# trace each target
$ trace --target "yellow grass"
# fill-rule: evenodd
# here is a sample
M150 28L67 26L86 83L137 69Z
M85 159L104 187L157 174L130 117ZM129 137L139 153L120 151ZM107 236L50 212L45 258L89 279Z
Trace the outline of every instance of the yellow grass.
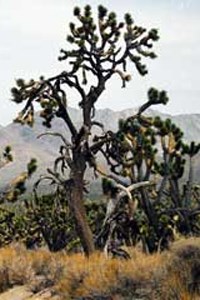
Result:
M90 297L95 300L95 295L113 296L116 299L125 299L125 295L134 300L134 293L140 289L147 294L150 299L157 299L170 300L179 299L181 300L198 299L198 295L190 293L186 280L191 272L190 268L191 261L180 261L177 252L191 244L200 250L200 238L198 239L182 240L174 245L170 251L160 254L147 255L134 248L126 249L131 256L131 260L125 260L106 258L103 253L97 252L93 254L90 258L86 258L83 254L76 254L68 255L62 252L54 254L44 249L36 251L27 251L22 245L13 245L0 249L0 292L10 288L16 285L27 285L32 291L37 292L48 287L62 299L81 299L81 297Z

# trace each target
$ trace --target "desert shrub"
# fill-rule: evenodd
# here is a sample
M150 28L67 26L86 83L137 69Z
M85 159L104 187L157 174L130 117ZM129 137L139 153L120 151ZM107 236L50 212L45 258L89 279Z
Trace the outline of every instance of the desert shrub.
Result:
M16 285L22 285L26 284L31 281L31 280L33 276L33 270L31 264L31 263L27 258L27 254L24 247L16 245L11 247L7 247L0 249L0 288L1 292L7 289Z
M46 249L41 249L32 251L28 250L23 246L18 244L8 246L4 248L0 249L0 292L16 285L26 285L32 292L36 294L47 288L53 294L57 295L59 300L74 299L80 300L93 299L124 299L129 300L133 299L180 300L198 299L199 295L199 273L200 238L187 239L175 242L170 250L161 253L145 254L140 250L134 247L128 248L131 258L130 260L110 259L100 252L96 252L88 258L82 253L73 254L69 255L64 252L58 253L53 253Z
M200 238L192 239L183 239L175 243L174 244L170 252L166 254L167 261L165 265L161 267L159 272L155 275L159 277L159 288L156 289L160 298L165 297L166 300L177 299L198 299L200 291Z

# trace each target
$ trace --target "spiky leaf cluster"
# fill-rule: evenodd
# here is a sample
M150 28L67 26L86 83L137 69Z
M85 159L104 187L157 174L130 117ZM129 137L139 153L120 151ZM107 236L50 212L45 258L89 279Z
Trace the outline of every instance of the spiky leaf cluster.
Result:
M7 201L14 202L18 200L19 196L21 196L26 190L26 186L27 180L29 180L37 168L37 162L35 158L32 158L28 164L27 165L27 171L23 172L14 179L10 184L8 191L6 191L4 196Z
M7 145L3 151L2 155L0 157L0 168L4 167L7 163L12 162L13 158L11 150L11 148L8 144L8 147Z
M6 146L3 153L3 157L7 162L11 162L13 159L13 157L11 153L11 147L10 146Z
M162 120L158 117L156 117L153 122L154 127L157 132L157 135L160 136L160 141L164 159L161 163L155 162L153 172L160 174L162 176L167 175L177 179L183 177L185 162L186 162L182 152L184 143L182 139L183 137L183 133L170 119Z
M113 138L107 145L106 152L109 158L109 163L116 174L120 174L129 178L133 181L141 180L141 174L143 173L144 178L148 178L153 167L158 150L157 149L157 144L161 135L161 130L167 137L171 129L168 126L168 121L164 122L157 118L144 117L142 114L149 106L156 104L166 104L168 97L164 91L159 92L155 89L151 88L148 93L148 101L143 105L142 105L137 114L125 120L119 120L119 131L114 134ZM171 126L176 138L177 138L179 133L175 127Z
M138 112L140 115L145 112L148 108L154 105L163 104L161 105L166 105L168 103L169 99L167 94L166 91L159 91L153 87L149 89L147 94L148 100L148 101L141 106Z
M26 209L25 213L28 218L30 223L35 224L42 239L44 243L48 246L49 250L55 252L64 249L71 241L74 237L75 233L74 232L72 218L70 215L69 210L64 200L65 199L60 198L55 194L38 197L33 198L35 199L29 199L25 201Z
M157 29L152 29L146 33L146 29L135 25L131 15L129 13L125 14L124 19L125 22L118 22L117 16L114 12L110 12L103 6L99 4L98 11L98 22L96 26L92 12L91 7L87 5L82 12L77 6L74 10L74 16L79 20L79 26L74 23L70 23L70 33L67 37L67 41L74 45L78 49L66 51L62 49L61 52L60 60L69 60L69 62L72 66L71 72L74 73L80 69L84 72L90 72L94 75L98 76L100 70L107 77L118 71L116 67L122 67L119 75L123 81L123 85L129 80L125 73L126 71L126 62L127 58L135 64L136 68L141 75L145 75L147 72L146 66L141 61L142 57L156 58L155 53L148 50L153 47L153 43L159 39ZM125 43L125 51L122 50L119 42L122 35Z
M103 178L102 181L102 188L104 195L108 195L106 196L110 195L112 199L113 198L114 198L118 192L118 190L114 183L110 180L106 178Z
M200 143L196 143L193 141L189 144L191 145L183 144L183 148L182 153L185 154L190 155L188 156L192 157L198 154L200 150Z
M79 93L80 99L80 107L90 112L89 115L84 114L85 118L84 122L89 123L95 103L105 88L107 82L114 74L118 75L124 87L131 78L131 74L127 73L128 61L131 61L141 75L145 75L147 72L146 65L142 62L142 58L154 58L155 54L149 50L158 39L158 34L156 29L147 30L135 24L130 14L126 14L124 18L124 22L118 21L117 15L113 12L109 12L103 5L98 6L98 18L97 23L91 7L87 5L82 9L75 7L74 12L74 16L78 21L69 23L69 27L70 33L67 37L67 42L71 44L68 50L61 49L61 54L58 60L67 60L67 65L66 70L58 75L48 79L42 77L38 80L31 80L27 82L21 78L16 81L16 86L11 89L12 100L17 103L27 102L24 108L15 121L23 124L27 124L32 127L34 123L34 102L38 102L42 108L41 117L44 118L44 125L50 128L52 119L56 116L63 118L70 129L73 136L76 132L73 127L66 108L66 88L73 88ZM97 85L89 84L97 81ZM87 80L93 76L93 80Z

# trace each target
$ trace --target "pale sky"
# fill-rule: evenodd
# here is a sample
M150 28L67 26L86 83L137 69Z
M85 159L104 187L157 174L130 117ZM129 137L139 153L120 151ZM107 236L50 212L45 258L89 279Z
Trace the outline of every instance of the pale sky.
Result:
M41 75L49 76L57 74L62 70L64 65L57 61L60 48L68 48L65 39L69 22L74 20L72 11L75 5L83 6L89 3L95 11L99 3L116 12L121 19L125 12L132 12L136 24L149 28L158 28L161 36L155 48L159 58L147 61L149 73L146 77L140 77L132 67L132 80L125 89L121 89L121 82L114 79L100 99L96 107L118 110L135 107L142 104L145 99L148 88L152 86L161 89L167 90L170 98L170 103L164 107L158 107L161 111L172 114L189 113L200 113L200 83L199 79L200 61L200 0L125 0L121 1L111 0L102 1L90 0L86 1L58 0L0 0L0 124L4 125L10 123L21 107L10 102L10 89L15 83L15 78L37 78ZM72 94L69 105L74 106L76 102Z

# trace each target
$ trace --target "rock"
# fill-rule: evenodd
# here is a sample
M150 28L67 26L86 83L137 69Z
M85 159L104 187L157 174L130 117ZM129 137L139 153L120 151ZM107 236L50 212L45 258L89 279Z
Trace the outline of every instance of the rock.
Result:
M13 287L13 288L1 294L0 297L1 300L26 300L31 298L32 292L28 290L29 289L25 286L16 286L18 287Z
M27 286L16 286L18 287L13 287L13 288L1 294L0 295L0 299L3 300L59 300L59 297L57 296L52 296L51 290L50 289L46 289L36 294L33 294L29 289Z

